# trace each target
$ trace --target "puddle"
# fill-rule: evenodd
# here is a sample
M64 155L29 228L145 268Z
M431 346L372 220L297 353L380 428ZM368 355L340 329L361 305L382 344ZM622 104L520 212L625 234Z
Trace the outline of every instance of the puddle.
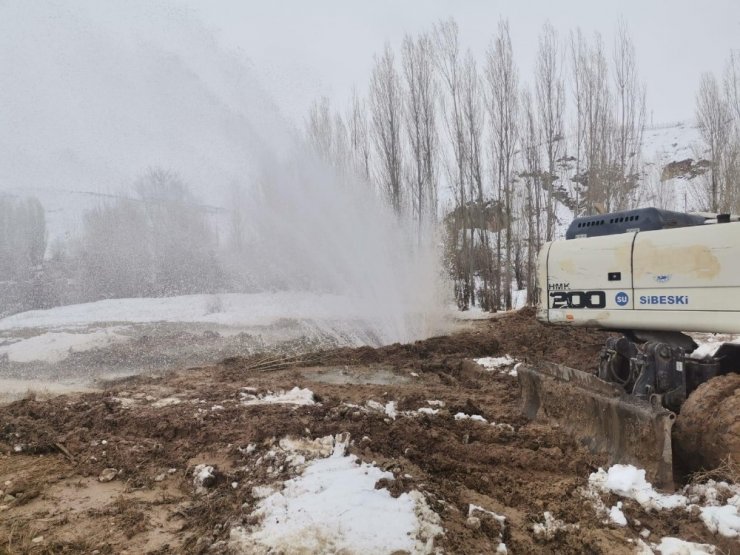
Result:
M326 367L308 368L301 371L302 376L311 381L322 383L337 385L349 384L362 385L381 385L404 384L409 382L410 378L400 375L389 369L380 367Z
M23 398L31 394L35 394L37 398L51 397L74 392L91 392L97 390L83 383L73 382L65 383L42 380L26 379L0 378L0 404L6 404Z

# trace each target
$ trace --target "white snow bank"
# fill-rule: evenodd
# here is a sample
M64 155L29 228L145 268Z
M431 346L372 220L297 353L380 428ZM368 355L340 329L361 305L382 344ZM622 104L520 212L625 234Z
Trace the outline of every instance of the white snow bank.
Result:
M236 527L231 530L230 540L233 548L245 552L318 553L337 553L342 552L376 554L404 551L415 554L432 553L434 538L442 533L439 517L429 509L422 494L416 491L405 493L394 499L386 489L374 489L379 479L392 479L393 475L370 464L358 464L357 457L345 455L348 440L340 441L337 435L338 440L331 455L327 458L316 459L307 464L302 474L284 483L282 491L274 492L259 501L251 516L261 518L261 523L253 528Z
M48 332L43 334L18 341L0 348L0 357L7 355L9 361L13 362L24 363L39 361L50 363L56 363L62 361L75 352L82 352L98 348L106 348L113 344L127 341L128 337L118 334L122 327L101 329L86 333Z
M690 510L695 508L699 510L701 519L710 531L731 538L740 537L740 486L710 480L707 484L688 485L680 493L664 494L655 491L651 484L645 480L645 471L630 465L614 465L607 471L600 469L589 476L589 486L592 492L611 492L624 497L634 499L646 510L655 510L683 508ZM728 494L733 494L723 506L720 502L720 490L725 491L725 498ZM615 517L621 520L613 507L609 513L609 517L616 522ZM597 502L597 510L604 510ZM617 507L621 514L621 502Z
M315 404L314 395L312 391L306 388L302 389L297 386L288 391L279 391L275 393L270 392L264 395L258 395L242 391L240 394L242 405L284 404L301 405L311 405Z

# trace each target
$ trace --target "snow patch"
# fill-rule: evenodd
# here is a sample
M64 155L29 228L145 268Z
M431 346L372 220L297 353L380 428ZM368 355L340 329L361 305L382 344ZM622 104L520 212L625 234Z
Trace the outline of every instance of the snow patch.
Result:
M486 419L480 415L470 415L460 412L459 412L454 415L454 420L471 420L480 422L484 423L488 423Z
M152 403L152 407L159 408L181 404L182 400L176 397L166 397L158 400Z
M623 505L621 501L614 506L610 509L609 514L609 519L614 523L620 526L627 526L627 520L622 510Z
M314 405L315 401L313 392L307 388L302 389L297 386L288 391L279 391L276 393L269 392L264 395L252 394L245 391L240 392L241 401L243 405L283 404L302 405Z
M657 493L650 483L645 480L645 469L639 469L631 465L624 465L618 464L611 466L607 472L600 468L597 472L591 474L589 478L589 484L599 490L605 492L612 492L623 497L634 499L644 508L650 510L671 509L688 506L688 500L685 496L676 494L669 495Z
M196 493L202 494L206 492L208 487L212 484L215 479L214 467L206 464L198 464L193 471L193 483Z
M669 537L663 537L660 544L653 544L652 547L661 555L711 555L716 553L716 548L712 545L686 541L677 538ZM652 554L652 551L647 552Z
M495 553L501 555L507 555L508 550L503 540L503 534L506 524L506 518L504 515L500 515L494 512L477 505L469 504L468 517L474 516L476 512L482 513L491 517L499 523L501 527L501 531L499 534L498 539L499 543L496 549Z
M518 373L517 370L520 363L515 359L509 355L505 355L500 357L486 357L474 359L474 361L488 371L498 371L517 378Z
M22 340L0 347L0 358L5 354L10 362L27 363L37 361L46 362L51 364L61 362L74 353L109 347L115 343L121 343L130 339L116 332L124 328L118 327L101 329L86 333L49 332Z
M390 401L385 405L384 410L388 417L389 417L395 420L396 416L397 416L396 403L395 401Z
M302 454L313 458L320 457L326 457L332 454L334 450L335 440L332 436L327 436L315 439L284 437L278 443L279 447L285 451L289 451Z
M517 361L509 355L505 355L501 357L486 357L474 359L476 363L488 370L500 369L500 368L514 365Z
M390 418L395 420L398 415L395 401L390 401L383 405L383 404L373 400L366 401L366 410L373 412L378 412L386 414Z
M543 513L544 520L543 523L534 523L533 530L535 536L540 537L546 540L550 540L554 538L559 531L567 531L580 528L578 524L567 524L563 521L554 517L548 510Z
M262 496L251 516L260 519L260 524L250 528L233 527L230 534L232 548L246 552L258 552L271 551L289 553L321 552L386 553L401 551L417 554L431 553L434 548L434 538L443 533L438 515L430 510L422 494L414 491L393 498L387 489L375 489L375 484L382 479L393 479L393 475L367 463L359 463L357 457L345 454L349 439L337 437L332 452L328 457L316 459L307 464L301 475L284 482L282 490Z
M662 494L654 490L651 484L645 480L645 471L630 465L614 465L607 471L600 469L589 476L589 491L585 492L585 496L591 499L598 513L607 511L597 492L610 492L637 501L644 509L655 510L684 508L688 510L697 509L704 524L712 532L730 538L740 538L740 486L711 480L705 484L688 485L680 493ZM626 525L626 519L621 510L621 502L608 512L609 519L618 524L624 519ZM725 504L721 504L720 499L726 498L731 495Z
M740 537L740 515L738 512L738 507L729 503L723 506L714 506L702 507L700 510L700 517L708 529L713 533L718 533L723 536L730 538L736 538Z

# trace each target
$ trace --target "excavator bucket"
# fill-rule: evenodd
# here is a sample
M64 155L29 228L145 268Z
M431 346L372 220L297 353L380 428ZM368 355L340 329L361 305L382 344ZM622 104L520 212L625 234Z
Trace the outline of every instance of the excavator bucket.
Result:
M591 451L608 454L610 464L631 464L645 469L647 478L656 488L669 489L673 487L673 477L671 431L676 415L659 405L655 406L649 402L629 396L617 385L603 381L594 375L564 366L550 363L545 363L534 368L523 364L517 368L523 399L523 412L530 420L539 419L557 423Z

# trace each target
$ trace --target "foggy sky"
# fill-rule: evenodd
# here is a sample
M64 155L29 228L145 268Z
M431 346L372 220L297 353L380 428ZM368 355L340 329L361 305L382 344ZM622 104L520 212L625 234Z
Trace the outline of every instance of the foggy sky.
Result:
M381 50L385 40L398 47L404 34L427 30L440 19L452 16L458 21L463 43L479 55L484 52L500 16L509 18L515 55L521 67L522 80L529 80L537 45L537 33L547 19L563 34L580 26L587 35L599 30L609 48L618 17L622 16L627 21L635 42L640 72L647 85L648 125L652 114L654 124L693 119L695 94L701 73L707 71L720 73L731 49L740 49L740 2L735 0L616 0L609 2L598 0L521 0L517 1L393 0L352 1L346 0L282 0L278 2L227 0L184 0L193 13L218 33L225 47L238 48L251 59L268 89L285 112L294 118L303 118L311 101L319 95L329 96L338 107L349 99L353 85L364 92L371 71L373 54Z
M585 33L601 30L608 47L619 15L624 15L634 36L641 75L647 84L648 122L660 123L693 119L695 95L702 71L720 72L731 48L740 48L740 1L713 0L700 4L686 1L564 2L501 2L432 0L355 2L336 0L283 0L279 2L223 0L131 0L124 2L85 0L0 0L0 190L36 194L35 188L113 192L130 183L150 165L177 170L187 183L197 184L202 201L220 204L231 185L253 179L260 150L278 151L291 127L301 127L310 103L320 95L329 96L339 110L347 105L353 85L364 95L375 54L386 41L397 47L405 33L417 33L452 15L459 23L463 45L482 57L500 16L508 17L522 81L530 80L539 29L547 18L564 34L579 25Z
M185 182L198 187L198 197L205 203L221 203L224 191L236 183L244 183L258 171L257 162L277 153L287 143L286 128L244 57L225 52L198 19L191 17L174 2L74 0L42 0L30 1L0 1L0 185L0 191L41 195L48 189L59 191L90 191L114 193L129 185L149 167L162 167L179 173Z

